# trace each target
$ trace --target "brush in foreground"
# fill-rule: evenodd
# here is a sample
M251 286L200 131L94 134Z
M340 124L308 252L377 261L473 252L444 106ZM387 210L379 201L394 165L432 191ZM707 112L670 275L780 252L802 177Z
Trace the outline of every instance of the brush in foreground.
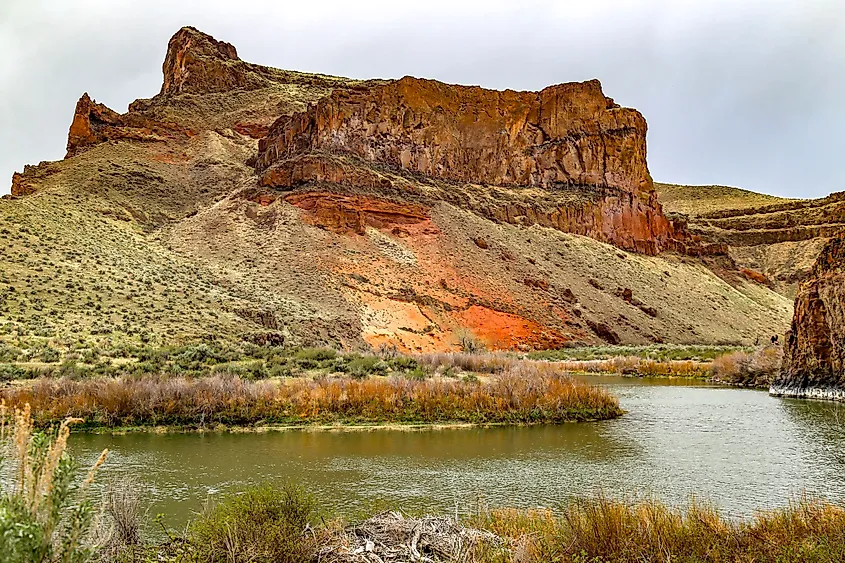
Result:
M555 512L548 510L496 510L478 518L475 524L512 541L514 556L505 560L525 562L565 561L599 563L610 562L640 562L667 563L679 561L748 562L776 561L784 563L845 561L845 508L822 501L801 499L782 509L760 512L750 519L740 521L723 518L714 508L693 503L685 510L672 508L655 501L629 503L601 498L575 501Z
M283 381L249 381L229 376L215 376L201 379L156 377L152 376L96 379L79 381L42 379L30 385L4 390L4 396L12 405L31 404L38 423L47 424L68 416L83 417L94 425L111 426L170 425L180 426L333 423L559 423L613 418L622 414L618 400L604 389L586 384L567 375L551 363L519 364L482 382L463 379L436 378L419 380L397 377L359 379L343 378L298 379Z
M76 478L77 466L66 450L71 425L79 420L65 419L54 434L35 432L29 404L10 412L4 402L0 402L0 464L4 473L12 477L7 481L0 480L0 554L4 563L74 563L87 560L93 549L85 543L95 510L87 496L88 490L100 465L105 461L107 450L102 453L81 483Z
M208 563L250 563L260 561L291 563L318 561L329 563L394 563L414 561L433 563L668 563L681 562L752 563L774 561L781 563L834 562L845 561L845 508L818 500L801 500L779 510L761 512L747 520L724 519L714 508L693 503L686 509L675 509L655 501L629 503L603 498L575 500L554 511L545 509L527 510L512 509L484 511L464 521L440 516L409 517L398 512L382 513L346 527L336 520L326 523L312 497L293 485L282 488L263 486L230 496L203 512L174 551L168 546L170 558Z

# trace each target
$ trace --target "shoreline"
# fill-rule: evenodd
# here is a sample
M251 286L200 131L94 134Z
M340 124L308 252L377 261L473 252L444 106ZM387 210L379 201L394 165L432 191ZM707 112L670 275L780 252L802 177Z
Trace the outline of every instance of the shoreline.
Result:
M770 385L749 385L738 383L733 383L703 376L680 375L648 374L601 372L593 372L569 371L570 375L575 376L608 377L616 377L632 379L651 379L674 380L686 380L710 384L719 387L745 389L763 391L769 391Z
M74 434L118 435L137 434L203 434L207 433L232 434L255 434L275 432L358 432L391 431L413 432L422 431L440 431L479 428L551 426L559 426L568 424L594 423L618 419L629 412L623 410L619 416L608 418L601 418L555 422L489 422L485 423L459 422L413 422L405 423L395 422L373 423L340 423L266 424L258 426L234 425L222 425L200 427L169 425L118 426L114 427L105 426L75 427Z

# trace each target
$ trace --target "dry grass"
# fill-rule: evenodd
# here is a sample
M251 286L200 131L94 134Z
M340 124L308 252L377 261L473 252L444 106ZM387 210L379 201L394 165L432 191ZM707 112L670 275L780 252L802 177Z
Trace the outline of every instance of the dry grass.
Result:
M519 366L531 366L530 369L549 369L542 366L554 366L550 369L571 373L594 373L662 377L709 377L711 373L711 361L687 360L655 359L631 355L614 357L603 359L577 360L557 360L549 361L522 359L502 353L469 354L460 352L440 352L414 356L420 366L435 373L450 374L456 368L466 372L495 374L515 369Z
M653 500L626 502L603 497L574 500L558 509L508 509L484 510L463 522L447 517L410 518L400 513L384 513L346 527L333 520L314 527L319 511L309 496L297 487L276 488L267 486L251 489L206 511L191 525L178 553L192 561L225 562L281 561L286 562L323 561L349 563L424 561L431 563L667 563L684 562L743 563L772 562L785 563L822 562L831 563L845 560L845 508L819 500L801 499L781 509L762 512L747 520L726 519L714 507L694 501L686 508L674 508Z
M753 210L760 207L794 201L774 196L757 193L742 189L724 186L691 186L655 183L655 188L665 211L695 215L699 215L717 211L740 209Z
M702 362L690 360L668 360L664 361L640 358L635 356L627 356L604 360L575 360L557 362L563 369L571 372L590 373L609 373L613 374L664 377L705 377L709 375L711 362Z
M845 560L845 508L820 501L802 499L782 509L759 513L750 520L738 521L724 518L712 507L693 502L686 510L672 508L655 501L631 503L600 498L572 502L556 512L549 510L496 510L478 517L474 524L511 540L513 548L509 554L496 560L523 563L565 561L598 563L609 562L650 562L659 563L704 561L715 562L832 562Z
M757 387L768 387L782 367L783 351L780 346L766 346L751 352L738 351L721 356L713 360L711 370L713 380L734 385Z
M436 373L448 372L455 368L472 373L500 373L512 369L521 364L534 365L538 363L527 360L521 360L503 353L432 352L414 356L418 364L424 368Z
M175 425L179 426L325 423L371 423L386 422L409 423L463 422L476 423L555 423L612 418L622 414L618 402L607 390L574 380L553 363L518 363L482 382L444 378L412 379L399 377L294 379L283 381L249 381L229 376L215 376L197 379L148 376L92 379L78 381L41 379L30 385L7 389L2 393L11 405L31 404L36 422L48 424L68 416L84 417L91 425L104 426Z

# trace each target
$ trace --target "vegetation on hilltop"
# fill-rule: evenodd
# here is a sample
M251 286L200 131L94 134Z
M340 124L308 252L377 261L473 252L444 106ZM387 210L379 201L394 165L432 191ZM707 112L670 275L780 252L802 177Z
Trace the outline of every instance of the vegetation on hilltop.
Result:
M747 209L752 210L756 208L793 201L789 199L732 187L715 185L705 186L696 186L660 183L654 183L661 203L666 211L691 215L701 215L718 211Z

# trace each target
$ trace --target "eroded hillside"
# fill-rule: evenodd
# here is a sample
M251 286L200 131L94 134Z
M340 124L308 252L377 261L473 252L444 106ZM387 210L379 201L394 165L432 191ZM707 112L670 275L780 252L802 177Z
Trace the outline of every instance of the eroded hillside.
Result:
M367 347L390 343L411 351L452 348L468 335L495 349L556 348L572 342L747 342L786 329L792 310L791 301L736 268L721 242L664 215L645 160L645 121L637 111L620 107L604 95L597 81L557 85L538 92L500 92L406 77L397 81L359 81L273 69L240 61L235 48L188 27L175 34L166 51L161 92L119 114L83 95L72 118L66 160L30 167L13 178L13 197L0 202L0 236L3 240L0 321L5 338L171 342L211 338Z
M682 215L688 222L687 229L709 243L725 245L730 256L739 267L761 275L760 279L788 297L794 297L798 284L809 275L817 258L830 238L845 232L845 193L836 193L824 198L809 200L785 199L722 186L684 186L656 184L659 196L670 216Z

